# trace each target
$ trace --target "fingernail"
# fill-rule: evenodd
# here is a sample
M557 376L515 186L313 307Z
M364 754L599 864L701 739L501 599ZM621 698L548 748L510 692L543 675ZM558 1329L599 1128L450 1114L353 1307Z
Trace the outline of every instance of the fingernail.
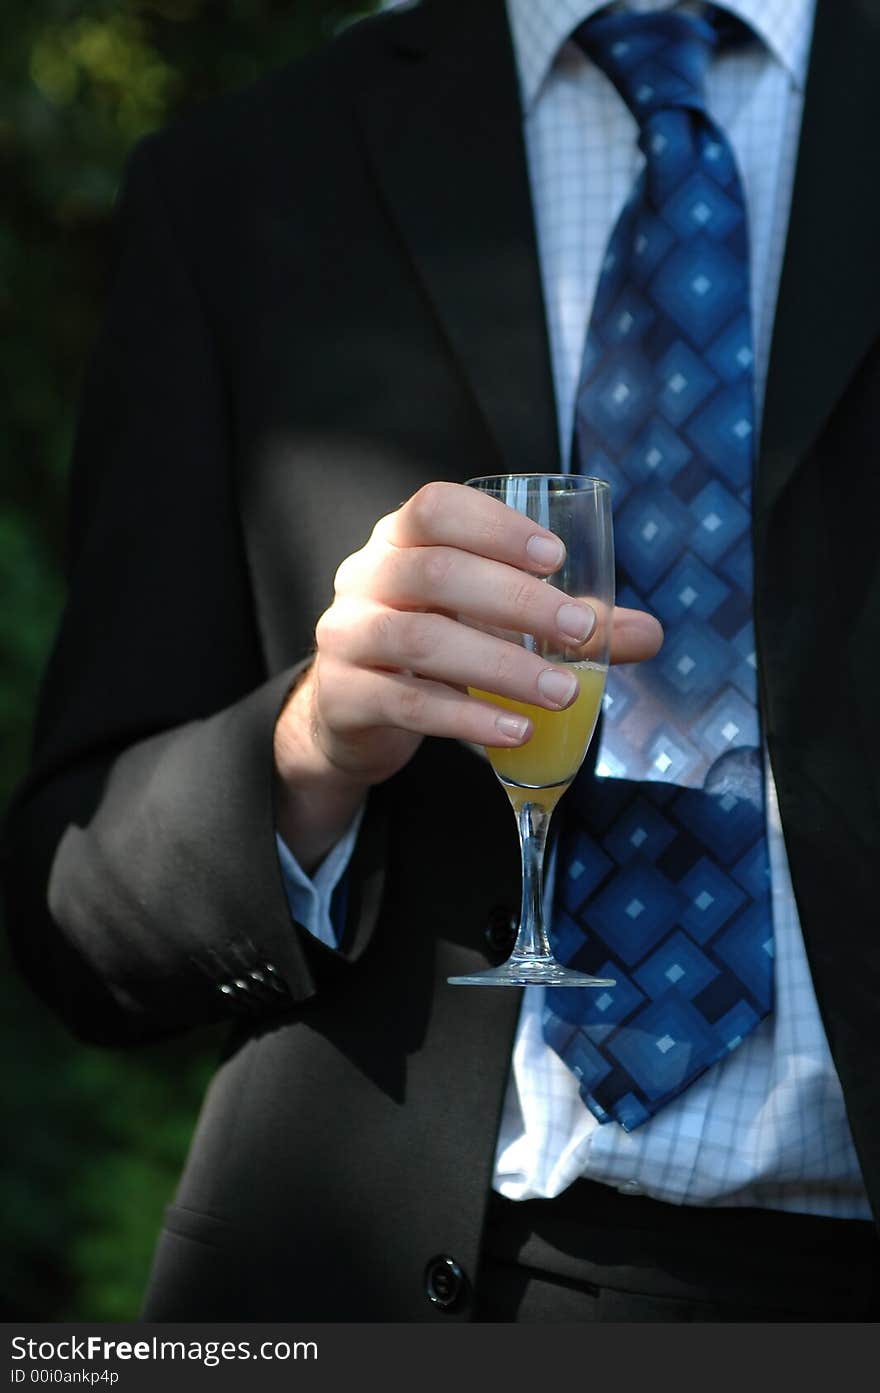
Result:
M521 716L505 714L496 718L496 727L500 733L506 737L521 741L525 735L528 728L528 718Z
M564 558L564 545L557 539L542 535L534 534L526 544L526 551L532 561L542 568L557 568L562 562Z
M578 689L578 684L573 675L557 668L547 668L539 675L537 685L542 695L548 700L562 708L567 707L573 699Z
M596 617L594 612L589 606L570 603L564 603L558 610L556 620L559 631L569 638L579 643L583 643L592 632L596 622Z

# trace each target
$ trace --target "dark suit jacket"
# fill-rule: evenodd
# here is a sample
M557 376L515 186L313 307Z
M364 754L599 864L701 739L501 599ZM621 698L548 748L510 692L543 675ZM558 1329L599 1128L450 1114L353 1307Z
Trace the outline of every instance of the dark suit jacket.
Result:
M184 1177L161 1240L147 1310L155 1318L467 1319L468 1300L445 1314L424 1298L425 1263L447 1253L473 1274L520 994L449 989L445 977L506 954L505 930L519 893L513 824L490 770L457 745L428 740L406 770L372 795L353 867L344 953L328 952L290 922L273 841L272 728L343 556L362 544L374 521L429 479L559 468L556 421L513 60L501 0L428 0L421 8L359 25L318 56L140 146L125 182L116 288L86 390L74 472L70 598L40 704L34 769L14 808L6 840L8 916L21 961L37 988L85 1039L129 1043L231 1016L234 1039L210 1089ZM820 0L792 223L778 313L755 497L756 598L764 716L810 963L868 1186L880 1211L880 997L878 743L880 292L875 137L879 112L877 5Z

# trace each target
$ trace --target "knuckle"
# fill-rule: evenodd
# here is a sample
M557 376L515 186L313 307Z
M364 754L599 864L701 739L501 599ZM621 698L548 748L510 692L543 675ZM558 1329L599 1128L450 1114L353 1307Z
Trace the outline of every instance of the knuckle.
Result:
M372 635L374 651L378 657L387 657L393 650L395 646L395 631L398 616L392 611L381 609L374 614L372 621Z
M318 647L326 647L333 634L334 622L332 615L331 610L326 610L319 618L315 627L315 640Z
M404 666L411 668L421 667L430 659L436 647L433 623L430 616L417 613L405 613L398 616L398 647Z
M419 568L420 562L418 549L393 547L386 550L377 562L374 570L371 591L375 598L389 604L410 602L417 597L419 586Z
M331 606L320 615L315 628L315 639L317 647L322 650L332 649L338 641L342 627L341 616L338 608Z
M455 565L455 553L452 548L440 547L427 548L422 558L423 574L430 591L441 591L447 586Z
M426 699L425 695L418 685L411 683L401 685L398 695L398 708L400 723L405 727L419 727L423 720L426 707Z
M507 685L512 682L516 675L522 650L514 648L512 645L504 644L498 651L495 656L494 672L493 676L494 682L499 687Z
M480 518L478 525L478 535L480 549L484 555L491 556L497 555L504 551L510 524L509 519L501 508L497 509L487 509L484 516Z
M334 593L340 594L345 584L346 573L349 567L349 562L350 558L346 557L337 567L334 574L333 583Z
M537 583L524 577L511 583L508 596L508 602L513 613L520 619L533 615L538 606L538 602L541 596Z
M437 482L430 482L419 489L408 501L405 506L409 517L409 521L416 531L429 537L434 534L445 510L448 485Z
M349 559L353 564L350 571L346 573L344 598L360 602L385 603L395 595L407 573L406 552L395 547L394 546L370 546Z
M337 567L334 576L334 593L338 595L345 593L355 583L357 574L363 557L363 549L362 549L345 557Z
M389 532L393 529L394 523L401 510L396 509L391 512L380 517L373 526L367 545L376 542L387 542Z

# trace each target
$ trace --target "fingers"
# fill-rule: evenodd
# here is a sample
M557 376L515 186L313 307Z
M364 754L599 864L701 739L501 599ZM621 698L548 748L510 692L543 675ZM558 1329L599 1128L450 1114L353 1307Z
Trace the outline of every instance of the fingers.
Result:
M577 681L563 666L538 655L543 649L568 660L606 662L610 644L612 662L633 662L653 656L663 640L658 621L640 611L612 608L594 595L573 596L546 582L566 559L562 544L553 534L490 496L458 484L430 484L378 523L365 547L344 560L336 574L335 600L318 623L314 720L322 747L332 763L376 782L403 765L423 735L445 736L493 747L523 744L532 733L532 723L518 712L501 709L468 694L470 688L550 710L563 710L577 698ZM539 644L522 643L521 635L535 635Z
M448 546L506 563L519 569L542 574L552 573L562 564L565 554L563 543L553 533L489 495L459 484L434 482L423 487L396 511L380 521L374 534L390 545L398 547Z
M452 687L422 677L360 668L325 655L322 659L321 686L326 693L323 716L340 741L370 729L390 728L415 734L453 738L480 745L510 747L520 745L531 732L531 723L525 716L478 701Z
M463 616L494 629L531 634L561 647L583 643L595 626L595 613L590 605L567 597L564 593L517 568L454 547L426 546L402 548L388 547L380 554L371 546L345 564L336 575L337 594L371 599L394 609L427 609Z
M469 627L438 613L399 610L353 598L340 600L319 623L318 639L321 650L355 666L404 671L460 687L476 687L554 710L565 709L578 694L577 679L563 667L549 662L522 646Z
M613 614L611 637L611 663L624 663L640 661L652 658L660 649L664 636L662 626L654 617L642 611L617 607Z

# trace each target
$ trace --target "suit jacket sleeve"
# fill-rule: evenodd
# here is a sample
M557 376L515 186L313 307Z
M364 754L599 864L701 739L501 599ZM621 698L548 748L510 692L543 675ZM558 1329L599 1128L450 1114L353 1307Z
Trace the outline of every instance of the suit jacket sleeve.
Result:
M85 1039L124 1041L156 1036L232 1014L273 1012L310 997L322 975L342 971L337 956L297 930L290 917L274 842L272 735L275 722L297 670L267 673L253 608L241 535L228 397L210 323L167 213L155 172L152 140L134 152L121 200L115 287L84 392L72 477L69 599L42 692L32 772L13 805L4 840L7 915L17 955L32 983ZM362 947L376 896L372 872L358 873L374 839L368 827L352 867L354 938Z

